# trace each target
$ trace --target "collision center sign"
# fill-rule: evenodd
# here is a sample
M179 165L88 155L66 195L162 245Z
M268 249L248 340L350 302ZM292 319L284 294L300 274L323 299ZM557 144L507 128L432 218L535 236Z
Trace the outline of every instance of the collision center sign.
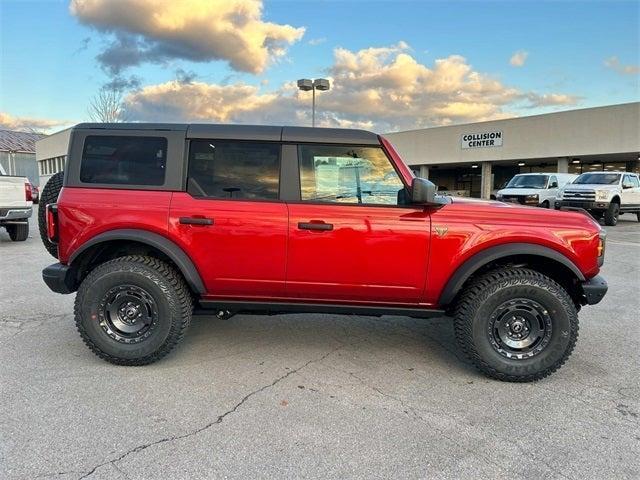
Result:
M492 132L474 133L461 134L461 145L463 149L479 148L486 147L502 147L502 131L490 131Z

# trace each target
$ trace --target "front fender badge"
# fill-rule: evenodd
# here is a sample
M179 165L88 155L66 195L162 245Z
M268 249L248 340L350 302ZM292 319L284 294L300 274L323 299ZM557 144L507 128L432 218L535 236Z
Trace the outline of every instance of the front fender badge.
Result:
M434 228L436 233L439 237L443 237L447 234L448 230L448 227L446 226L435 226Z

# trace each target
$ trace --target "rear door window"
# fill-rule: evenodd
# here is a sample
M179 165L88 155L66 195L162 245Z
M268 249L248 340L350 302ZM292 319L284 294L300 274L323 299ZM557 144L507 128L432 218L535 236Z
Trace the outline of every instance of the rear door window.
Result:
M87 183L123 185L136 185L159 186L164 184L166 167L167 151L167 139L163 137L115 136L90 136L85 137L80 173L80 182Z
M195 140L190 143L188 175L188 191L192 196L225 199L274 200L279 199L280 155L281 145L273 143L207 140Z

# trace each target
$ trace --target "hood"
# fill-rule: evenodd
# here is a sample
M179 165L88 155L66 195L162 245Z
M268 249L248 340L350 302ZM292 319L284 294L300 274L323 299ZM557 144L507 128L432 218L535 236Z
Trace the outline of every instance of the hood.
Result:
M532 195L539 194L541 190L547 190L543 188L536 189L538 188L506 188L497 191L496 194L499 195Z
M614 191L620 188L618 184L613 185L593 184L568 184L563 187L563 190L609 190Z
M493 207L507 207L509 208L514 206L514 204L506 203L494 200L488 200L469 197L452 196L447 198L451 199L451 203L460 204L472 204Z
M512 203L464 197L454 197L448 206L444 206L441 211L453 215L459 215L467 221L480 224L484 223L520 225L524 227L531 225L546 225L567 228L574 226L600 229L599 224L587 213L546 209Z

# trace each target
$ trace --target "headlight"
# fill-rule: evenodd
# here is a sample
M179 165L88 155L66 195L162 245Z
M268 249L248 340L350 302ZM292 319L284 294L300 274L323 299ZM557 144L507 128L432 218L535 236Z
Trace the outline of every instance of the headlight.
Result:
M609 191L605 190L598 190L596 191L596 195L595 197L596 201L604 201L608 200L609 195Z
M529 204L535 204L539 203L539 196L536 194L532 195L527 195L525 198L525 202Z

